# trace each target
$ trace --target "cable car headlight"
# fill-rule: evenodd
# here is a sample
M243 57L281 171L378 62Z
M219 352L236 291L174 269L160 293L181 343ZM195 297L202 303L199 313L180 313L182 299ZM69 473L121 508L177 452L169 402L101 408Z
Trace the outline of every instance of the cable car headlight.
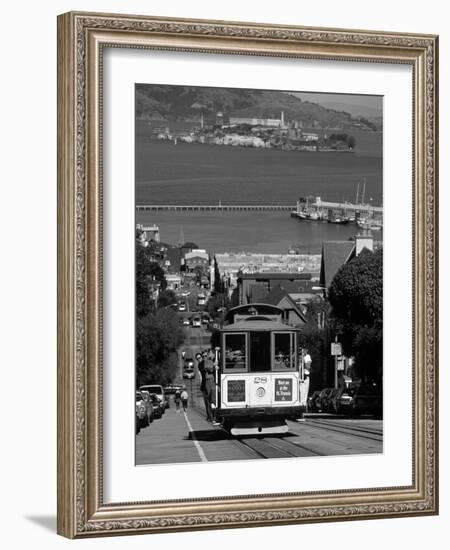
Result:
M256 391L256 396L262 398L265 394L266 392L264 388L262 387L258 387Z

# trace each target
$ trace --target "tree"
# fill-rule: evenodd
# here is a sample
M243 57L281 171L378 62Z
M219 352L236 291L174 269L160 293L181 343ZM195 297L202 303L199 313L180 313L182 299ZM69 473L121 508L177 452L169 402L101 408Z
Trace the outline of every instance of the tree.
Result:
M177 367L177 349L184 343L185 333L179 323L178 315L172 309L164 308L149 313L144 317L137 319L136 328L136 378L137 386L148 383L166 384L174 379Z
M207 309L210 316L215 319L224 317L226 310L230 308L230 300L227 294L223 293L217 293L209 298Z
M382 334L383 324L383 256L382 249L372 252L365 249L354 259L340 268L336 274L330 286L328 296L332 308L331 315L331 321L334 331L339 335L343 345L344 353L349 356L354 356L358 375L367 380L381 381L382 367L383 338Z
M353 135L349 135L347 138L347 144L350 149L354 149L356 144L356 140L354 136Z
M328 329L329 303L320 297L316 297L308 301L304 313L306 318L306 322L299 334L299 346L308 351L312 358L311 371L311 388L322 388L326 381L327 363L328 359L327 350L327 333Z
M177 349L184 341L185 335L175 312L167 307L176 302L176 294L170 290L165 290L167 284L164 272L160 265L154 260L155 254L154 248L150 246L143 246L137 232L136 237L136 381L138 386L147 383L165 384L174 378L177 366ZM152 291L155 287L161 290L156 305L154 301Z
M160 292L158 297L157 304L158 308L163 308L178 304L177 303L177 297L174 291L170 289L167 289Z
M164 271L158 263L153 260L152 250L142 245L137 238L136 241L136 313L138 317L142 317L148 314L151 309L155 307L150 290L152 283L157 283L163 290L166 286L166 281Z

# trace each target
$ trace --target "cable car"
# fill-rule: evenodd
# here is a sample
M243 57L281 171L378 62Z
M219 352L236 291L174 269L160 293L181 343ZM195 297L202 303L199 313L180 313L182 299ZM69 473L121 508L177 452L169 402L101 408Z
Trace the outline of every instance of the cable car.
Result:
M233 435L259 435L284 433L289 430L285 420L301 418L306 406L307 388L301 388L310 382L305 380L304 368L298 341L299 328L287 325L282 308L267 304L249 304L230 309L226 317L226 324L220 330L220 345L216 350L216 419Z

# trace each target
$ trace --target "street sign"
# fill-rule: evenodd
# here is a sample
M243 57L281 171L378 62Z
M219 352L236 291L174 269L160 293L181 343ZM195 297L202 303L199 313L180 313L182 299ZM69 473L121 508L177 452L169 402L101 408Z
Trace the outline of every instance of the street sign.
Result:
M331 355L333 356L337 356L342 355L342 344L338 342L333 342L335 343L331 343Z

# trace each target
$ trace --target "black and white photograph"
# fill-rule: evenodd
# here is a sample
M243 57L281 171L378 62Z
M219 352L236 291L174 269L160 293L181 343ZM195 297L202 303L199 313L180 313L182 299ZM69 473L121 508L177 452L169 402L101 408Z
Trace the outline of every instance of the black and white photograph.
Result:
M135 85L135 159L136 237L135 248L136 332L136 465L374 454L383 453L383 98L379 96L251 89L194 87L140 83Z

